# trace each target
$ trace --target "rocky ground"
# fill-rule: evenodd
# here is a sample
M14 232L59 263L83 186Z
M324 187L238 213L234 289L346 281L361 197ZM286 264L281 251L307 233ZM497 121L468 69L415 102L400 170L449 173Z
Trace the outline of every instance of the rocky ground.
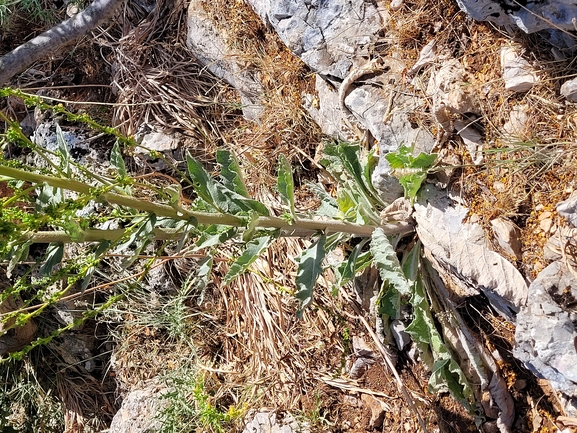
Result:
M394 350L401 387L386 366L378 339L373 338L375 318L368 303L378 278L366 271L356 283L356 295L364 311L347 294L331 295L331 275L324 275L312 309L296 320L292 294L295 256L305 247L302 240L286 239L255 264L253 272L225 287L219 284L233 250L223 252L216 264L215 281L202 296L173 301L197 259L181 258L156 266L140 288L94 322L38 353L61 366L44 374L57 377L57 396L64 405L67 431L102 431L119 432L161 428L149 414L165 410L174 399L186 401L192 389L206 389L204 405L233 413L225 429L250 432L347 431L511 431L528 432L569 431L576 426L577 358L575 256L575 145L577 136L574 27L564 16L575 16L569 5L544 2L531 12L518 3L389 1L328 2L200 1L128 2L111 24L13 79L12 84L84 112L136 138L145 149L160 152L171 164L180 162L185 148L210 164L216 148L229 147L243 163L253 194L278 206L270 196L278 155L287 154L296 171L299 207L304 210L319 206L303 181L320 181L331 188L319 163L324 136L359 143L364 149L384 155L408 144L417 153L438 153L438 160L412 210L417 235L399 242L399 252L419 239L436 279L435 323L459 358L474 389L475 405L469 412L446 392L428 393L430 374L420 361L412 343L398 343L405 336L401 319ZM168 164L137 150L131 157L131 172L165 186L175 181ZM386 203L396 200L403 192L383 157L373 172L373 183ZM186 306L188 329L179 334L156 318L176 305ZM0 48L6 52L23 40L28 17L22 16L3 35ZM24 123L30 113L17 98L2 101L3 112ZM89 151L109 155L111 143L96 140ZM44 121L37 114L31 127L35 132Z

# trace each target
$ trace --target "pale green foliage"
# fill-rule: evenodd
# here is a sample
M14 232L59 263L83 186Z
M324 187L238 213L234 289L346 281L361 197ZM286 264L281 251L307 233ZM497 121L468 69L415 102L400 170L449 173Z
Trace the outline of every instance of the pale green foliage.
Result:
M302 317L302 310L312 303L313 291L317 280L322 272L322 265L325 255L325 251L326 235L323 234L306 250L297 258L298 268L295 284L296 284L296 297L300 302L300 307L297 313L298 317Z
M285 156L281 154L279 158L278 177L277 185L279 192L285 203L288 206L290 214L293 219L296 216L294 199L294 182L292 174L292 168Z
M436 154L429 154L421 153L415 158L412 153L412 149L406 146L402 146L395 152L388 153L385 157L389 163L392 170L392 175L398 178L405 192L405 196L413 202L422 184L427 177L428 171L435 161L437 156Z
M241 256L230 266L229 270L224 279L224 284L228 284L246 271L249 267L270 245L273 239L271 236L262 236L253 239L245 245L245 248Z

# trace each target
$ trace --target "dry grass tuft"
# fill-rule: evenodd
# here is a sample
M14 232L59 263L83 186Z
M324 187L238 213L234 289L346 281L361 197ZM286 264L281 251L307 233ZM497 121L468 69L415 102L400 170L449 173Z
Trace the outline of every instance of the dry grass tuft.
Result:
M145 125L155 129L178 130L192 136L210 152L214 151L214 140L219 137L218 126L213 120L227 115L226 101L230 96L228 87L214 82L214 78L207 74L186 49L186 16L188 2L181 0L161 0L150 12L136 3L127 3L114 26L100 33L101 42L113 50L109 59L112 75L112 81L119 105L114 109L113 122L124 134L132 135Z

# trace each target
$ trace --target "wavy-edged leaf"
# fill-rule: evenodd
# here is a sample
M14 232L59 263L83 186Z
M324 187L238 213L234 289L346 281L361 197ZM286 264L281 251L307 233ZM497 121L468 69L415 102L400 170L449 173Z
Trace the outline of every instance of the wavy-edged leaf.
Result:
M403 187L405 196L413 201L427 176L428 169L433 165L437 157L437 154L426 154L421 152L417 157L413 156L411 147L401 146L396 152L392 152L384 156L393 170L391 174L399 179L399 181Z
M357 274L367 268L372 262L373 258L369 251L362 253L361 252L368 240L366 239L354 247L346 261L342 262L335 270L336 278L335 287L342 287L353 279Z
M142 219L133 230L128 239L117 248L118 253L119 252L127 248L133 244L135 244L135 249L132 253L131 257L129 257L122 262L121 266L125 269L133 263L152 240L154 236L153 231L156 226L156 222L157 218L155 214L151 214L147 217Z
M296 259L298 266L296 281L295 280L297 290L295 294L296 298L301 302L297 313L297 317L302 318L303 310L312 302L315 285L318 278L322 272L322 265L325 255L326 234L322 234L315 242Z
M205 228L195 243L195 247L193 251L198 251L207 248L222 244L236 235L239 230L235 227L228 227L216 225L212 225Z
M238 214L245 213L251 210L255 211L260 215L268 216L269 212L265 205L257 201L245 197L231 190L211 177L209 173L204 168L200 162L187 153L187 163L189 173L193 181L196 193L204 200L220 212L237 215Z
M373 261L379 271L383 284L379 301L379 312L393 318L398 318L403 297L410 295L412 290L411 284L405 276L394 249L389 240L381 228L376 228L372 235L370 250L373 257Z
M58 151L60 155L60 167L63 172L67 178L71 178L71 166L70 168L71 155L69 151L67 143L62 130L59 124L57 122L56 127L56 136L58 147Z
M370 249L374 262L378 269L381 277L383 281L387 281L397 291L403 296L411 294L411 285L405 276L394 249L392 245L382 229L383 228L377 228L373 231Z
M291 166L284 154L279 155L278 177L277 180L277 186L281 196L285 203L289 207L290 215L295 218L294 188L294 181Z
M49 275L54 267L62 261L64 250L64 243L51 243L48 247L47 252L42 265L39 270L39 275L44 276Z
M376 195L370 181L366 176L363 167L359 158L360 146L348 144L343 142L338 145L338 153L344 165L348 172L361 188L369 200L376 200Z
M228 284L247 270L250 265L254 262L271 243L273 240L273 236L263 236L254 239L246 244L242 254L231 266L224 279L224 284Z
M110 162L112 166L116 169L120 177L127 177L127 172L123 157L120 149L118 139L113 146L110 156Z
M332 218L336 217L338 212L338 207L336 199L329 194L320 184L315 184L310 182L306 182L306 186L322 201L319 207L315 212L316 215L329 217Z
M473 392L464 373L445 344L442 336L438 331L431 313L431 308L426 296L422 281L418 278L415 283L411 304L413 308L413 320L406 329L423 355L423 360L432 373L428 384L430 393L450 391L454 397L467 406L473 397Z
M240 167L236 158L229 150L218 149L216 153L216 160L221 168L220 175L224 186L230 190L235 192L244 197L251 198L246 187Z

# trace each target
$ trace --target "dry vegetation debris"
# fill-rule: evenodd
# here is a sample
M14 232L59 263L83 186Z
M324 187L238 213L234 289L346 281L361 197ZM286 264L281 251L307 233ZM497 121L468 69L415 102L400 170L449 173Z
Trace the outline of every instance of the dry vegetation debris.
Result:
M418 431L418 424L384 367L378 365L359 381L338 381L351 350L351 334L361 333L360 322L344 298L331 294L331 275L327 275L315 298L315 308L307 311L302 321L296 320L293 293L295 265L292 259L304 249L304 240L282 239L233 284L221 286L218 276L227 274L227 260L238 252L234 245L227 245L220 253L214 279L199 306L196 296L182 301L192 311L187 336L193 344L187 346L163 332L160 325L138 322L150 309L150 297L129 298L114 311L124 323L116 329L114 370L109 372L122 392L167 370L176 370L188 357L199 356L206 386L216 406L256 407L265 406L296 413L315 421L317 430L367 432L371 415L359 401L343 398L344 394L376 396L388 404L381 431ZM305 177L316 178L314 157L322 136L301 106L302 90L311 91L313 77L306 68L254 14L244 2L212 1L203 4L232 47L247 56L241 60L258 71L265 89L264 112L260 123L249 123L242 119L234 92L205 72L186 52L186 2L181 0L158 0L156 9L144 2L128 2L113 25L98 32L93 40L79 44L75 53L86 53L83 70L69 64L66 57L35 67L45 73L39 80L20 81L29 88L43 84L45 95L77 102L114 102L110 112L101 114L128 135L133 135L144 125L182 132L190 138L188 145L210 157L218 146L229 146L240 158L254 192L266 198L274 175L274 165L280 153L290 155ZM504 216L522 228L523 258L516 264L530 278L546 265L542 249L549 236L564 225L553 207L576 189L575 150L577 109L558 98L561 79L573 75L573 62L554 60L546 45L534 36L516 34L513 39L526 49L526 55L538 67L539 83L525 95L505 90L500 71L500 51L512 38L489 25L470 21L453 2L406 1L399 10L391 11L375 56L399 54L410 63L417 60L421 49L434 37L440 54L457 59L466 69L483 115L478 122L488 147L483 150L484 163L475 165L457 135L449 137L444 162L451 166L462 197L471 210L469 218L478 220L491 238L491 220ZM467 316L491 352L499 349L509 390L513 390L518 413L528 413L516 428L520 431L549 431L555 428L551 419L561 411L552 393L510 357L514 337L509 325L479 305L466 305ZM401 376L431 431L474 431L472 418L449 397L426 395L427 373L419 365L401 357ZM81 429L75 415L90 411L83 406L115 405L105 397L86 400L89 393L102 394L94 380L67 375L57 377L67 412L66 424L69 432ZM516 107L525 107L527 120L514 137L504 137L503 127ZM422 113L419 125L438 132L430 113ZM74 73L83 75L82 86L63 91ZM98 94L88 84L112 84L112 91ZM66 390L84 387L91 391L74 396ZM94 66L101 53L106 66ZM421 93L423 89L407 86L407 91Z

